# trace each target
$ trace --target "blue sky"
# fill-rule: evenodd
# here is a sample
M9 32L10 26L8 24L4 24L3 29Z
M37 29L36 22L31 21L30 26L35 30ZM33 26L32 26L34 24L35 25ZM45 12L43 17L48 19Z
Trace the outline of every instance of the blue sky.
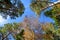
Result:
M7 19L3 19L1 15L0 18L0 26L3 26L4 24L16 22L22 22L25 16L26 15L31 16L29 15L34 16L36 16L34 12L31 10L29 4L30 6L30 1L32 0L21 0L25 7L25 10L23 15L21 16L23 17L19 17L15 19L11 19L8 17ZM41 12L41 14L39 18L40 22L55 22L50 18L45 16L44 13L45 12ZM51 0L53 2L56 0Z

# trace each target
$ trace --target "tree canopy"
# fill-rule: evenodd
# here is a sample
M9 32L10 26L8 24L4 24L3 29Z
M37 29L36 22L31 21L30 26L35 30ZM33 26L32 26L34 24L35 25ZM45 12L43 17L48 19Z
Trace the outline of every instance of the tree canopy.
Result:
M29 17L25 17L24 21L20 23L6 24L5 23L4 27L0 27L0 35L2 39L3 40L9 40L8 36L11 34L11 37L12 35L14 39L17 40L41 40L39 39L43 40L41 39L48 40L60 40L60 28L54 24L50 23L42 23L37 20L38 18L31 17L33 18ZM36 31L37 31L37 32L36 33Z
M32 17L34 16L30 17L25 17L23 22L19 23L15 23L9 24L11 23L6 24L2 27L0 27L0 40L9 40L8 36L10 35L13 36L14 39L17 40L60 40L60 3L54 4L54 2L52 7L51 5L52 8L49 10L45 11L44 15L51 18L56 22L54 23L40 23L38 17ZM23 12L24 12L25 8L22 2L20 1L22 0L12 0L14 1L10 0L0 0L0 16L1 14L3 18L7 18L9 15L11 19L15 19L17 17L22 16ZM49 0L32 0L30 6L33 11L38 15L42 14L39 12L43 11L48 7L50 7L49 5L53 2L49 2L51 1ZM58 1L59 1L60 0L58 0Z
M51 18L55 21L56 25L59 25L60 23L60 3L59 3L54 6L53 7L51 10L45 12L45 15Z
M25 10L23 3L19 0L0 0L0 15L4 16L3 17L3 18L7 18L7 16L10 16L10 18L15 19L15 18L21 16L24 12L24 8Z
M49 6L50 3L53 3L49 1L51 0L32 0L32 2L30 6L33 11L36 12L37 15L40 15L40 12Z

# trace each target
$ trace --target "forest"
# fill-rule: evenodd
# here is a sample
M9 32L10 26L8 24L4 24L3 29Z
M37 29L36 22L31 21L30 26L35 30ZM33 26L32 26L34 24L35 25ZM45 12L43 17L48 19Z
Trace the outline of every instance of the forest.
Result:
M16 22L4 24L3 26L0 26L0 40L60 40L60 0L55 1L53 2L50 0L30 0L30 4L29 7L24 7L27 6L28 3L28 0L27 1L25 0L26 2L23 3L24 0L0 0L0 17L1 15L3 19L8 19L8 16L11 20L9 21L17 19L18 17L22 17L24 15L26 8L30 8L31 9L30 14L27 12L29 11L28 9L26 13L27 13L30 15L25 15L23 19L25 19L21 22ZM44 21L43 22L39 21L41 20L40 18L43 11L46 18L48 18L52 19L54 22L47 22L48 21L50 20L47 20L45 23ZM42 20L43 20L44 20L44 18L42 14ZM32 16L32 11L34 13ZM26 3L27 3L27 4L23 4ZM22 20L21 18L20 20ZM0 21L2 21L1 19Z

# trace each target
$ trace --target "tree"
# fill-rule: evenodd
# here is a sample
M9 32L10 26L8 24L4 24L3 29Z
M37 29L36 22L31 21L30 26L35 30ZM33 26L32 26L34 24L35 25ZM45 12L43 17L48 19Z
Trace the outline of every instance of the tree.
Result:
M30 39L32 40L39 40L39 39L42 39L41 35L42 35L42 28L40 27L40 22L39 22L38 17L30 16L29 17L28 16L25 17L23 22L22 23L22 27L25 28L26 31L28 31L28 32L26 32L27 38L30 37L29 39L26 40L30 40ZM32 35L32 36L29 36L29 35ZM28 29L27 29L28 28ZM26 37L26 36L25 37ZM26 38L25 38L26 39ZM32 39L31 39L32 38Z
M51 23L41 23L39 22L37 17L25 17L25 20L22 22L22 26L23 28L25 27L27 32L27 26L29 29L32 29L30 31L33 31L34 32L34 40L42 40L43 38L44 40L60 40L60 33L59 32L60 32L60 30L59 30L60 28L54 24ZM30 32L28 33L26 32L26 35L29 35L30 34ZM31 33L32 33L32 32ZM28 39L29 40L29 39Z
M41 40L44 39L44 40L60 40L60 28L57 25L59 25L60 24L60 21L59 20L60 20L60 13L59 10L60 10L60 6L59 6L60 4L58 4L58 1L60 1L58 0L57 2L54 2L54 3L50 2L49 0L32 0L32 2L30 6L33 11L36 12L37 14L40 15L40 12L46 8L52 6L52 9L50 10L45 12L45 15L48 16L55 20L56 25L53 25L52 23L41 23L38 21L38 17L25 17L24 21L22 23L18 23L18 24L14 23L13 24L6 24L4 25L5 26L0 28L0 38L1 40L9 40L8 36L11 34L14 37L15 40ZM13 18L13 19L19 16L19 15L22 15L23 12L24 12L24 6L20 0L14 0L15 2L13 3L11 2L11 0L0 0L0 3L1 5L0 5L0 12L1 12L1 14L3 17L7 18L7 16L10 16L11 18ZM54 27L56 26L57 28ZM52 4L49 3L52 3ZM17 4L17 7L16 4ZM16 1L18 1L16 2ZM52 5L52 4L54 4ZM53 5L55 5L53 6ZM47 6L45 7L45 6ZM57 14L58 13L58 14ZM7 15L7 16L6 15Z
M49 0L32 0L31 5L30 6L33 11L38 15L42 14L39 12L43 11L49 7L52 7L56 4L60 3L60 0L55 1L57 2L52 2Z
M7 18L7 16L10 16L10 18L15 19L17 17L21 16L23 13L25 8L24 7L23 3L19 0L0 0L0 14L4 17L2 18ZM12 1L15 1L15 3L10 2ZM16 5L17 5L17 6L16 7Z
M59 0L55 2L49 2L49 0L41 0L43 1L39 0L32 0L32 2L30 6L33 11L36 12L37 15L40 15L40 12L45 10L46 8L51 7L52 7L52 9L48 11L45 12L45 15L52 18L55 22L56 28L58 29L53 28L55 27L50 25L51 24L47 25L49 24L45 25L43 23L44 27L43 27L46 34L43 35L43 39L45 40L44 38L45 36L46 40L59 40L60 40L59 37L60 37L59 34L60 29L59 32L58 30L60 26L59 27L60 23L60 20L59 22L60 18L60 5L59 7L60 3L59 5L60 1L60 0ZM46 29L45 26L48 26ZM58 32L56 32L57 30ZM50 5L50 3L51 3L51 4ZM42 26L41 25L41 27L42 27ZM50 26L50 27L49 28L49 26ZM47 31L47 32L46 33L46 31ZM57 35L57 33L58 33L58 34Z
M5 24L4 27L3 26L0 30L0 32L1 36L0 34L1 38L0 36L1 40L9 40L8 36L11 34L15 40L23 40L23 37L24 29L21 29L21 30L17 28L19 27L17 23L12 23L14 24Z
M48 11L45 12L45 15L53 19L54 20L56 25L59 25L60 23L59 19L60 21L60 10L59 12L60 8L60 5L59 7L60 3L59 4L60 1L59 0L55 2L51 2L48 0L32 0L31 6L30 4L32 10L35 12L36 12L37 15L40 15L40 12L45 10L46 8L51 7L52 7L52 9ZM57 13L58 13L58 14L57 15Z
M60 40L60 32L59 34L60 30L59 31L60 28L55 28L58 26L55 27L55 25L51 23L45 23L41 25L42 29L44 33L42 36L44 40Z
M48 0L32 0L31 6L30 4L32 10L35 12L36 12L37 15L40 15L40 12L49 6L50 3L53 3Z
M25 17L23 22L19 23L7 24L5 24L3 28L2 26L0 29L0 35L1 37L0 38L3 38L0 40L9 40L8 36L11 34L15 40L43 40L41 39L48 40L60 40L60 28L54 24L50 23L40 23L37 19L39 18L35 17ZM56 29L56 27L57 27L57 28Z
M60 21L60 10L59 12L60 8L60 4L55 4L57 5L53 6L54 7L50 10L45 12L45 15L48 17L52 18L55 22L56 25L59 25L60 23L59 19Z

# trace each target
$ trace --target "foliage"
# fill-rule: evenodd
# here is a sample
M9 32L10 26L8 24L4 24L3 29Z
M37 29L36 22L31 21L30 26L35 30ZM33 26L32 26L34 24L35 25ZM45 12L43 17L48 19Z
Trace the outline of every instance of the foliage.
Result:
M16 39L16 40L42 40L43 38L44 40L60 40L60 28L58 27L57 26L55 27L55 25L51 23L41 23L37 20L38 18L37 17L31 17L31 16L30 17L25 17L23 22L20 23L13 23L13 24L5 24L5 26L4 27L0 28L0 33L4 35L2 35L3 37L2 38L4 38L4 39L8 37L6 37L8 35L9 36L10 33L14 37L14 39ZM36 31L38 31L36 32ZM56 27L57 27L57 28Z
M20 39L24 37L22 36L24 31L24 28L23 30L19 30L18 27L19 27L17 23L12 23L14 24L5 24L4 27L3 26L0 30L1 37L2 39L0 40L6 40L8 38L9 40L8 36L11 34L16 40L18 40L18 38ZM19 37L20 37L21 38L19 38Z
M19 0L12 0L13 1L16 3L12 3L11 0L6 0L0 0L0 15L4 16L3 17L3 18L7 18L9 15L11 19L15 19L17 17L21 16L23 13L25 8L24 7L23 3ZM18 6L15 6L16 5Z
M16 40L43 40L41 39L46 40L60 40L60 27L59 29L60 26L56 26L60 24L60 20L59 22L60 18L60 4L57 4L53 6L51 10L45 12L45 15L52 18L53 19L54 19L56 24L55 25L51 23L40 23L38 19L38 17L30 17L32 16L28 17L26 16L24 19L24 21L20 23L15 23L9 24L9 23L4 25L4 27L0 27L0 34L1 38L0 36L1 40L9 40L8 36L11 34L14 38ZM18 0L14 0L15 2L15 3L12 3L11 0L0 0L0 11L1 13L0 14L4 17L5 17L6 19L7 15L14 19L15 18L19 16L20 14L21 16L24 11L24 6L21 1ZM32 0L32 2L30 6L33 11L36 12L37 15L40 15L40 12L45 9L45 5L47 7L50 2L48 1L50 0ZM19 2L16 3L16 1L17 1ZM14 5L18 4L17 5L17 6ZM2 12L3 12L3 13L2 14Z
M40 15L40 12L45 9L48 5L48 4L52 3L48 0L32 0L32 2L30 6L33 11L36 12L37 15Z
M60 23L60 4L55 4L57 5L53 6L54 7L50 10L45 12L45 15L51 18L55 21L56 25L59 25Z
M60 28L58 28L56 29L54 25L50 23L44 23L46 24L42 24L42 26L41 26L44 32L43 37L44 40L60 40L60 34L59 36L60 32L59 34L60 30L59 31Z
M24 36L23 32L24 34L24 30L23 30L18 34L16 36L16 40L24 40L23 34Z
M39 23L38 17L31 16L27 16L23 19L25 20L22 22L23 26L22 24L23 29L25 27L26 32L25 30L25 35L26 33L25 38L26 40L41 40L39 39L43 40L41 38L42 31L40 25L40 21ZM36 33L36 31L37 31L37 32ZM29 39L28 38L29 36Z
M50 33L50 35L53 39L50 40L60 40L60 4L59 3L55 5L54 5L51 10L45 12L45 15L48 17L52 18L55 22L54 24L56 25L56 27L54 26L53 27L55 30L53 32L52 27L50 31L51 33L48 32L48 36ZM49 29L48 27L47 29ZM45 37L47 37L46 35ZM50 27L51 27L51 26L50 25ZM46 29L46 28L45 27L45 29ZM48 39L47 38L47 40L48 40Z
M55 28L55 24L49 23L40 23L37 19L39 18L34 17L36 18L32 17L26 17L24 21L22 26L25 27L23 26L28 27L32 29L31 32L33 29L34 35L34 39L37 40L43 40L41 39L48 40L60 40L60 29L57 25ZM30 34L26 32L28 35ZM35 32L36 31L38 32ZM41 31L42 31L42 32L41 33Z

